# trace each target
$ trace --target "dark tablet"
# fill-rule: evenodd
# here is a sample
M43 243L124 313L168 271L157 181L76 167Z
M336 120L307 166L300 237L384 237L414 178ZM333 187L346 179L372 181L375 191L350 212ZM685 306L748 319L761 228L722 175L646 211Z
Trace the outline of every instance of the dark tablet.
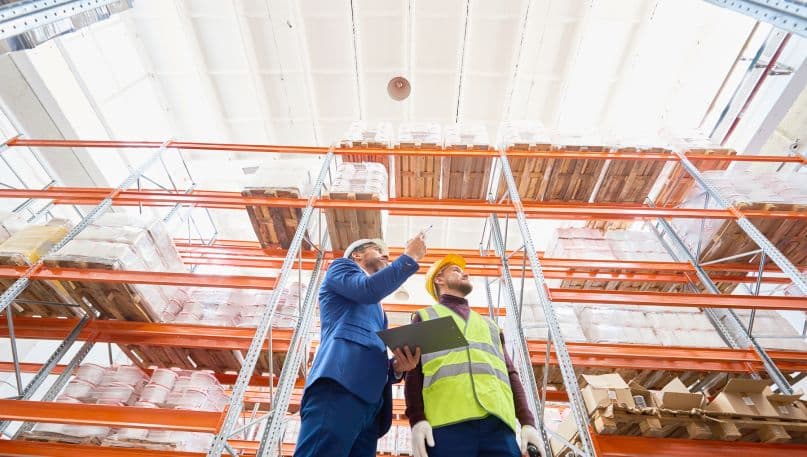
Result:
M467 341L451 316L440 318L415 323L377 332L379 336L391 350L405 346L409 346L410 350L414 351L416 347L420 347L423 355L444 350L468 346Z

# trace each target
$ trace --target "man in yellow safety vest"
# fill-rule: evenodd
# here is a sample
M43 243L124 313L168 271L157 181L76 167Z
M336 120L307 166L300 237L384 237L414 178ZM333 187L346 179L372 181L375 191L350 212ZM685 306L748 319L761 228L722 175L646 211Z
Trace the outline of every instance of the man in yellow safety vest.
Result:
M422 355L420 364L406 375L405 394L407 405L406 413L412 427L412 449L415 457L471 456L488 457L518 456L526 453L528 443L541 448L541 437L534 425L534 418L529 410L524 390L513 364L505 350L503 335L495 322L471 310L465 297L472 291L473 286L464 270L467 264L462 256L450 254L431 266L426 276L426 291L437 301L433 306L421 310L413 316L413 322L451 316L462 331L469 346ZM516 434L521 423L521 446L517 445Z

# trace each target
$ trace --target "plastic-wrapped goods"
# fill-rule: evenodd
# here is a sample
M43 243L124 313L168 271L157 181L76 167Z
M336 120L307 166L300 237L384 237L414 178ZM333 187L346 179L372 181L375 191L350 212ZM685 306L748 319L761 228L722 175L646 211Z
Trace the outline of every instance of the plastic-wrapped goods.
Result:
M272 322L272 327L277 328L292 328L296 325L300 305L302 298L305 294L306 288L305 284L301 284L296 282L292 282L280 292L276 291L261 291L265 294L256 294L253 304L242 307L238 325L240 327L253 327L257 326L273 293L281 293L276 310L276 314Z
M388 195L387 191L388 187L388 176L386 168L381 164L369 162L355 163L348 163L342 162L337 168L336 177L328 192L335 193L366 193L376 195L382 200L386 200Z
M21 213L0 212L0 243L4 242L13 235L29 225L26 218Z
M558 132L552 135L553 148L560 149L578 151L589 151L596 152L611 151L613 147L605 144L603 136L594 132Z
M410 456L414 454L411 447L411 428L408 426L397 426L396 432L395 455L404 456Z
M442 131L440 124L431 122L412 122L408 123L400 123L398 133L398 143L403 147L442 147L443 142Z
M94 385L100 384L103 379L106 372L107 372L107 368L99 365L89 363L85 363L80 366L76 372L75 379L84 381Z
M311 173L312 165L311 159L280 158L262 163L258 169L250 179L245 191L256 191L254 190L288 192L292 196L303 198L309 197L312 191L314 181Z
M178 251L169 232L164 222L160 218L145 219L141 216L132 214L116 213L108 213L99 217L93 224L94 226L109 227L134 227L146 230L152 239L157 252L162 258L164 264L169 272L189 272L188 267L183 263Z
M8 265L31 265L37 261L62 239L66 236L70 228L69 222L53 219L49 225L39 226L30 226L23 229L13 235L0 245L0 263Z
M396 426L392 426L386 434L380 438L377 442L377 452L382 453L392 454L395 452L396 444L396 430L399 428Z
M723 198L740 207L758 205L766 207L773 205L807 205L807 175L803 173L787 172L776 173L739 170L710 170L702 173ZM704 219L701 231L701 219L686 219L678 218L673 220L674 227L690 249L695 249L700 235L701 242L703 249L729 222L722 219ZM686 208L705 208L714 209L720 207L711 197L707 203L707 194L698 186L693 186L685 196L680 206ZM789 233L797 233L800 226L795 226L790 230L783 230L779 222L775 226L759 228L775 244L785 240L781 237L790 237ZM803 257L804 246L799 243L791 243L785 255L795 262L801 261L796 256ZM713 254L717 258L734 253L721 249ZM745 245L739 242L731 244L741 248ZM732 234L740 231L731 229L725 232Z
M296 443L299 436L300 424L300 418L296 416L290 417L286 424L285 430L283 436L282 442L288 444L292 444Z
M546 339L548 334L548 329L542 308L538 303L534 290L530 290L525 296L522 311L522 324L524 328L525 337L533 339ZM566 341L583 342L587 340L576 313L573 305L558 303L553 304L563 337Z
M376 147L391 148L394 140L392 125L388 122L380 122L370 127L368 123L363 121L353 121L348 130L340 141L340 145L346 147Z
M487 128L483 122L465 122L463 123L456 123L447 125L445 129L444 142L445 149L487 149L491 148Z
M803 338L798 330L792 325L777 311L759 310L754 315L753 334L762 347L798 351L807 351L807 339ZM735 312L744 325L748 326L751 314L751 310L736 310Z
M559 228L554 233L547 246L545 253L546 257L551 258L570 258L600 260L610 260L615 258L614 252L611 249L609 242L605 238L602 232L596 229L584 228Z
M549 133L540 122L532 121L509 121L503 123L500 129L500 138L505 147L524 150L539 151L550 151L552 144L551 137Z

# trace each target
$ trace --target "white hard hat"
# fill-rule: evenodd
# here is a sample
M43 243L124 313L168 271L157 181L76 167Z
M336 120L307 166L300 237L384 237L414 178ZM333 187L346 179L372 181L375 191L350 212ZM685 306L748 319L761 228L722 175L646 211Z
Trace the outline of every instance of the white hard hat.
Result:
M375 239L360 239L355 241L348 246L345 250L343 256L345 258L350 258L353 251L362 246L366 244L376 244L383 253L387 253L387 247L382 239L377 238Z

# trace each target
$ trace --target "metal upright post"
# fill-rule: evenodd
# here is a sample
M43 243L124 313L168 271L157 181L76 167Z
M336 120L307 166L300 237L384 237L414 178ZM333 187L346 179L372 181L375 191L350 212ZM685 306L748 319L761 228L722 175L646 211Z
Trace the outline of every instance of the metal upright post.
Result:
M314 317L315 305L324 264L324 251L319 251L306 294L300 310L301 314L294 331L288 352L288 356L281 371L276 392L272 401L272 410L269 422L264 430L256 457L266 457L274 454L280 444L285 420L285 413L288 408L295 383L301 364L304 359L306 344Z
M539 390L537 385L523 328L521 314L513 285L509 266L508 257L496 214L491 214L490 218L491 226L491 235L495 249L501 260L502 265L501 284L505 291L505 300L506 318L510 323L516 333L515 339L517 343L516 354L520 361L519 372L522 379L527 381L525 387L528 392L528 401L539 422L539 430L541 434L545 451L547 456L551 455L550 443L544 425L544 405L538 397Z
M271 298L257 328L232 391L230 404L219 432L214 438L212 446L207 455L211 457L219 457L224 450L230 433L239 418L243 405L243 398L275 314L280 297L280 293L274 293ZM334 153L332 146L326 155L306 206L300 218L297 229L288 250L276 282L276 290L283 290L288 280L289 273L292 268L301 245L314 209L313 205L320 193Z
M573 417L577 427L583 453L591 457L595 456L594 446L589 431L589 422L587 412L568 350L560 330L560 326L551 301L542 268L540 264L527 222L523 207L506 153L505 148L500 148L499 155L502 167L502 172L507 184L511 200L516 211L516 218L523 238L525 254L529 259L537 291L538 298L544 313L551 341L555 346L556 355L570 403Z

